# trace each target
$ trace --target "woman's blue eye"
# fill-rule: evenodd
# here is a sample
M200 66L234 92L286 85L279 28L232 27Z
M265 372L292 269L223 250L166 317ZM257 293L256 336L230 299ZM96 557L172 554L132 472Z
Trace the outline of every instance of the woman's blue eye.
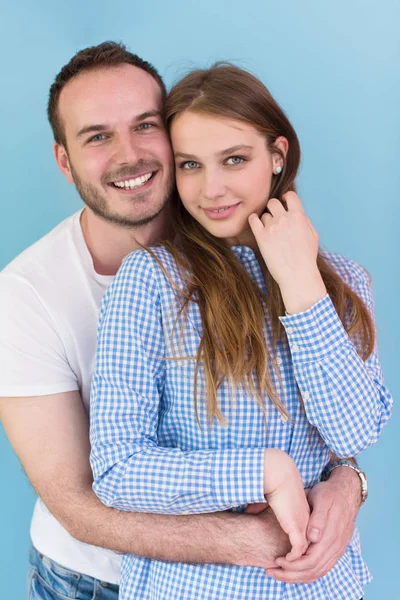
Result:
M195 161L186 161L180 165L180 168L190 170L197 168L199 164Z
M242 157L238 156L232 156L227 159L226 164L232 165L236 165L240 164L246 160Z

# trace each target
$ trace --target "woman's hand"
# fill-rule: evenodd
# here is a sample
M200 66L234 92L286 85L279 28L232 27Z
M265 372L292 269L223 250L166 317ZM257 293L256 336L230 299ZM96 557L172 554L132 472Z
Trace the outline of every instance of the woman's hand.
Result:
M326 289L317 265L318 245L319 237L311 222L304 212L300 199L295 192L289 192L282 197L287 207L287 211L279 200L275 198L269 200L267 206L269 212L264 214L260 218L254 213L250 215L248 220L262 256L270 273L279 286L287 312L292 314L305 311L326 295Z
M276 516L282 528L289 537L292 549L286 556L287 561L292 561L301 557L307 550L309 543L306 536L310 510L300 475L294 462L284 451L276 449L266 449L264 465L264 492L269 504Z

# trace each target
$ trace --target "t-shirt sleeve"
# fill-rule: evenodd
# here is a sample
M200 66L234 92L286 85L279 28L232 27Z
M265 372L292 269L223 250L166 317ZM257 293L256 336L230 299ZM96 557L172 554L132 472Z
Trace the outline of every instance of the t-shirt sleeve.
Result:
M2 272L0 276L0 397L39 396L78 390L78 385L76 376L68 362L63 343L57 331L56 325L45 304L33 287L24 279L16 275Z

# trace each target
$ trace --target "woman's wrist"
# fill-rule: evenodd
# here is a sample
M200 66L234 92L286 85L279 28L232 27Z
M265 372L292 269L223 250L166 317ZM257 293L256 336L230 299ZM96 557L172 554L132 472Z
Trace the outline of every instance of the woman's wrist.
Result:
M264 450L264 495L272 494L280 485L284 479L287 469L291 466L292 460L284 451L274 448L269 448Z
M307 274L307 276L298 277L294 277L288 282L280 285L280 289L286 312L290 314L296 314L304 312L310 308L320 300L327 295L327 291L324 282L318 269L316 272Z

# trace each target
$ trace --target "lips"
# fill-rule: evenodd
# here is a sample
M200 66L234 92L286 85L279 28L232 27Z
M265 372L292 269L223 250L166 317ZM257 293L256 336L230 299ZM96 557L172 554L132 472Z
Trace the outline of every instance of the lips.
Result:
M147 172L135 177L128 177L108 182L107 185L114 190L123 195L131 195L145 190L151 186L158 173L157 169L156 171Z
M163 171L163 165L157 160L148 160L140 159L134 164L127 164L123 166L111 168L103 173L101 182L104 186L108 186L115 190L122 192L133 192L141 188L150 186L152 181L156 176L160 170Z
M151 172L135 177L136 178L125 179L118 181L113 181L112 184L116 187L122 189L134 189L142 186L153 176L153 172Z
M210 219L215 220L221 220L229 217L235 213L237 208L240 204L240 202L235 204L230 205L218 206L210 208L203 208L204 212Z

